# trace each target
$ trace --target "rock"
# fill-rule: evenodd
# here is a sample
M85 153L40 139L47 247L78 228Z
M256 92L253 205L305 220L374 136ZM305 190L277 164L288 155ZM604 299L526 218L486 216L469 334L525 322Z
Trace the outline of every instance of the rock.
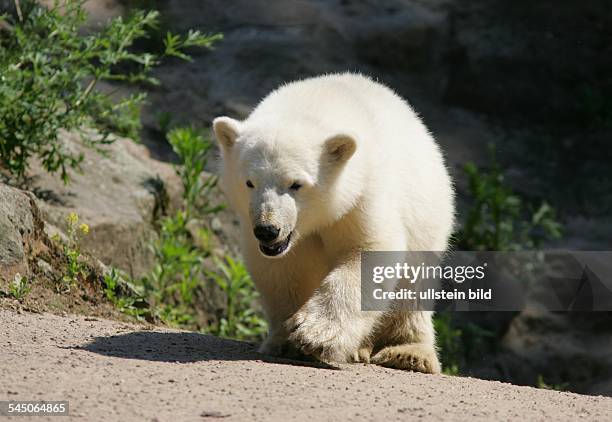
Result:
M172 31L181 33L193 28L206 32L223 32L224 38L212 51L192 50L193 62L166 61L155 72L163 85L149 92L149 105L143 109L143 118L145 129L144 142L163 158L168 152L163 150L164 139L158 135L158 116L161 111L172 115L175 123L209 126L213 117L224 113L239 118L245 117L263 96L280 84L296 79L323 73L352 70L366 73L380 78L406 94L417 84L409 84L406 78L418 70L429 78L431 71L423 72L422 67L438 57L438 41L443 41L448 30L445 10L430 7L416 0L388 0L383 5L373 0L315 2L294 0L289 7L286 1L242 0L231 2L208 2L204 4L195 0L168 1L155 3Z
M101 260L104 264L118 267L134 277L145 274L151 267L153 257L147 246L156 237L155 222L159 217L171 212L181 204L181 183L172 166L150 159L147 149L129 139L116 138L115 142L106 147L104 156L84 146L77 134L64 132L61 137L65 147L72 152L85 154L80 173L71 172L71 182L65 186L58 176L49 174L38 164L34 164L29 175L31 179L31 189L36 195L49 233L65 231L67 216L72 212L77 212L81 222L90 225L90 233L82 238L82 248Z
M506 120L516 117L526 120L532 124L549 124L562 127L575 121L584 109L585 103L609 97L612 92L610 73L612 44L601 41L611 39L612 17L607 2L557 2L553 8L542 3L537 6L530 2L506 2L502 0L491 1L455 2L451 9L451 19L453 26L446 92L446 99L453 104L500 116Z
M44 237L43 224L40 211L32 194L8 186L0 183L0 280L12 281L16 273L23 275L30 275L29 257L36 250L44 247L41 241Z
M111 19L125 13L125 8L120 1L114 0L86 0L83 4L83 8L88 14L87 27L96 28L107 23ZM48 7L53 7L54 0L40 0L41 3Z
M508 371L512 381L527 384L534 383L537 375L541 375L545 382L550 385L568 383L572 391L595 395L599 394L612 395L612 382L610 378L612 371L612 329L610 312L582 312L560 313L539 311L535 309L525 309L514 319L502 343L504 349L513 354L516 360L521 361L520 365L510 365Z
M38 267L44 274L49 276L53 274L53 269L51 265L49 263L42 259L38 259L37 261L37 265Z
M355 40L355 50L360 60L390 70L413 71L421 69L436 59L436 54L442 50L439 41L443 41L446 30L446 16L417 4L413 4L408 7L393 9L393 13L378 15L374 14L370 19L363 19L350 23L350 38Z

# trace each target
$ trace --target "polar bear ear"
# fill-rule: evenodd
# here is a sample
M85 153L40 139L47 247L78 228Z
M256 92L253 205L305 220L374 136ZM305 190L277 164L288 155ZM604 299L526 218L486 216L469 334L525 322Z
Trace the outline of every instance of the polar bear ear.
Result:
M218 117L213 120L213 128L216 138L223 148L231 148L234 144L239 134L240 130L240 122L231 118L224 116Z
M357 148L357 142L353 136L346 134L338 134L328 138L325 142L325 152L331 162L338 163L343 163L349 160L355 152Z

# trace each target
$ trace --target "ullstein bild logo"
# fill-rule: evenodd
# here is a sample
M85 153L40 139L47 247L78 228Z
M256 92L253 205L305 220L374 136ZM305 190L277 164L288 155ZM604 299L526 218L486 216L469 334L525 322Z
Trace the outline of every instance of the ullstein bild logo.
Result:
M457 251L447 254L436 252L363 252L361 258L361 305L363 311L382 311L393 309L436 311L443 310L470 311L519 311L530 307L552 311L612 311L612 251L539 251L517 252L485 252Z

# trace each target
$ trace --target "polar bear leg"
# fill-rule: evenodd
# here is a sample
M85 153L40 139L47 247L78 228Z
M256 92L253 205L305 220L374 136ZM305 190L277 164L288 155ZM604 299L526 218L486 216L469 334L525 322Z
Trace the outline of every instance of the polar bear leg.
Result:
M435 346L435 335L432 318L434 312L397 310L386 315L383 320L377 334L376 345L377 352L371 358L371 362L377 364L398 369L410 370L427 373L440 373L441 369Z
M361 312L360 262L358 257L354 257L336 268L324 279L321 285L295 315L287 321L286 326L290 334L289 341L296 347L306 354L328 363L334 362L338 363L352 360L359 351L363 341L371 333L376 322L380 317L381 312Z

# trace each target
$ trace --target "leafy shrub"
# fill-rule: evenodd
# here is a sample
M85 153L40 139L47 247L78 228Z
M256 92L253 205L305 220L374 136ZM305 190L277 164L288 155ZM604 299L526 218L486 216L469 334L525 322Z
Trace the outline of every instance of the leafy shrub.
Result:
M216 213L224 207L210 204L210 195L216 184L216 178L211 176L204 178L203 173L208 160L208 155L212 147L212 143L204 137L195 128L187 128L175 128L168 133L168 140L174 151L181 158L182 166L176 171L181 179L183 187L183 201L187 221L191 218L197 218Z
M459 375L463 366L469 361L481 358L483 352L495 348L492 343L496 341L496 334L493 332L480 326L476 323L468 320L459 323L453 319L451 313L447 312L435 314L434 323L443 372L449 375Z
M193 306L195 290L200 286L203 276L204 259L210 256L210 251L201 246L207 244L208 233L206 229L201 227L197 229L195 234L200 239L193 239L194 233L191 228L198 219L219 210L219 207L211 206L208 199L216 181L214 176L204 177L203 173L207 160L207 156L212 144L194 128L177 128L168 133L168 140L184 165L176 168L183 185L183 207L172 216L164 217L160 222L159 239L151 246L155 255L156 264L151 274L142 279L142 285L149 300L156 308L159 315L163 320L180 325L192 323L191 309Z
M148 305L142 295L138 293L135 287L125 281L125 277L117 270L113 268L104 275L104 291L105 295L121 312L139 319L143 319L150 316Z
M496 160L495 149L490 146L490 159L488 168L479 168L471 162L463 168L468 179L468 191L471 197L472 203L463 226L455 235L456 249L464 250L514 251L539 247L544 240L561 237L561 225L555 218L555 212L546 202L542 202L535 210L526 205L521 197L514 193L505 183L504 176ZM447 311L435 316L434 320L443 368L446 373L458 374L463 366L472 359L477 359L482 351L495 349L498 333L493 332L466 318L462 322L455 321Z
M468 179L468 188L473 203L467 214L467 218L463 226L456 235L456 246L462 250L479 250L508 251L537 248L543 240L561 237L561 225L555 220L555 212L546 202L542 202L535 210L526 206L520 196L516 195L504 182L504 176L496 160L495 150L491 145L490 150L490 164L488 169L480 169L473 163L466 164L464 170Z
M441 352L440 355L442 368L444 373L450 375L457 375L459 372L459 367L462 356L461 343L461 338L462 332L459 328L454 327L449 313L436 314L434 320L434 324L436 335L437 345Z
M142 92L115 102L110 95L94 89L101 80L159 84L150 74L164 56L171 56L186 60L190 59L183 50L190 47L211 47L222 35L204 35L197 31L190 31L185 37L168 33L164 39L164 49L159 53L136 53L131 48L135 41L147 37L148 31L156 27L159 19L158 11L135 11L129 18L117 17L99 32L83 35L82 28L87 19L82 0L57 1L49 9L34 0L15 1L16 13L0 15L0 163L20 179L25 174L31 157L38 157L46 170L53 173L59 171L64 181L69 181L68 168L78 168L84 156L68 151L58 138L60 129L79 131L85 144L98 149L110 141L110 131L115 130L136 138L140 126L139 107L146 97ZM99 139L93 139L80 129L88 125L95 126L103 132Z
M262 339L267 330L267 324L260 314L253 309L253 305L259 297L252 280L246 269L242 263L226 255L225 262L217 262L218 272L207 272L225 294L227 303L225 316L220 319L218 324L208 331L214 334L223 337L242 339Z
M183 183L183 206L172 215L162 218L159 224L159 238L151 245L155 258L155 266L149 274L141 279L129 281L127 277L115 270L105 276L105 294L123 312L139 317L150 317L159 319L169 324L188 328L201 328L205 331L219 336L246 339L260 339L266 330L266 322L255 308L257 297L253 284L243 264L229 256L220 259L213 254L210 242L213 235L210 230L202 221L220 210L222 206L212 204L210 198L216 183L215 176L205 176L204 171L212 143L194 128L175 128L168 133L168 140L183 164L175 168ZM226 300L224 312L216 323L209 326L199 327L195 320L198 292L209 288L213 282L224 295Z

